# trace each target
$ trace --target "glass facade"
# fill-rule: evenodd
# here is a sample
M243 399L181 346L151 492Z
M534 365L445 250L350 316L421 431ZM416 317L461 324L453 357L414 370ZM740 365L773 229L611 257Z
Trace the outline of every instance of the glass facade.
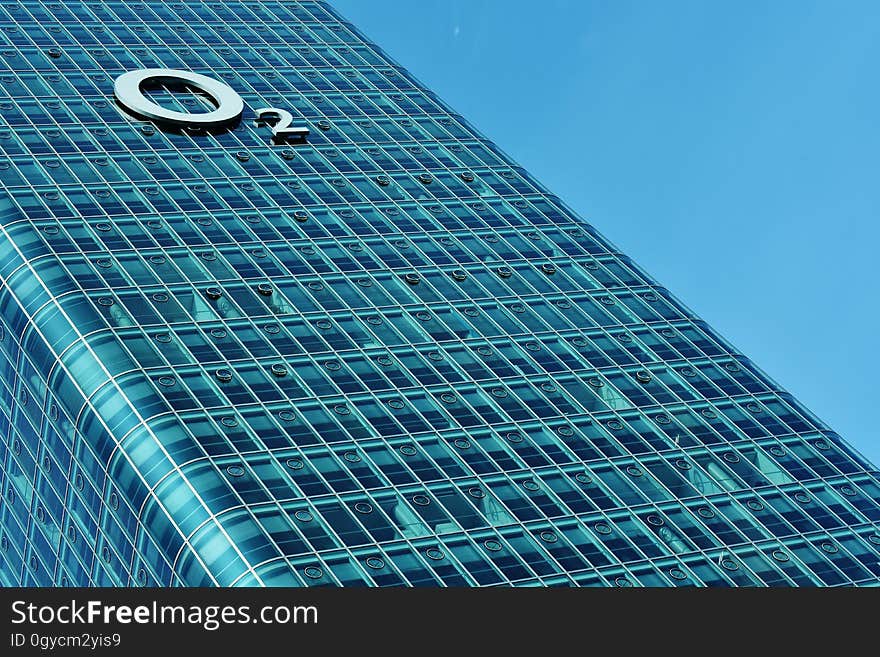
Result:
M835 585L880 583L880 478L876 469L571 210L322 1L57 2L0 0L0 582L4 585L576 585ZM160 77L143 87L144 99L194 118L191 124L135 116L114 99L114 83L126 72L160 68L198 73L222 83L244 102L241 120L204 127L197 115L229 108L207 90Z

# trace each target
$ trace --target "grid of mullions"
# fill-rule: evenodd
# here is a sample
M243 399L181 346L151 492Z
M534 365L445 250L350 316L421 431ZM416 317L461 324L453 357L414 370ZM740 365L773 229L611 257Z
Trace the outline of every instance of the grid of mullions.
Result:
M8 278L9 290L25 289L35 271L58 298L33 316L44 332L75 306L87 338L44 369L29 349L39 332L16 333L26 315L8 295L0 417L5 432L3 535L0 553L7 582L73 584L367 584L790 585L876 582L880 486L866 463L540 186L321 3L79 3L1 2L0 7L0 170L11 237L31 262ZM232 84L250 107L287 107L311 132L308 145L275 145L249 119L229 131L164 131L125 116L111 101L112 79L126 70L158 66L199 70ZM209 514L185 526L127 491L120 453L136 453L144 431L101 437L95 409L113 403L120 390L148 417L149 432L173 445L179 471L162 478L156 493L171 494L185 479L202 493ZM94 378L87 394L70 393L69 373L82 369L84 351L98 355L114 380ZM157 89L153 99L185 111L202 111L205 99ZM205 561L219 529L236 545Z

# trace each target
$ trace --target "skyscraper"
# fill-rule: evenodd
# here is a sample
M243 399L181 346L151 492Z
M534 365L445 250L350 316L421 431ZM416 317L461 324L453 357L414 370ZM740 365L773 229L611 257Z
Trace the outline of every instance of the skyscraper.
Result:
M525 171L321 1L54 2L0 0L0 583L7 585L832 585L880 583L880 483L876 469Z

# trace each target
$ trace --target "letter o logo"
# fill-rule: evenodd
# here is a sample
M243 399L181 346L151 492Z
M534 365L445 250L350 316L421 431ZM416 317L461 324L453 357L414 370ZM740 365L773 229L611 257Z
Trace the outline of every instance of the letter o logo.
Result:
M218 127L239 119L243 112L244 104L242 99L236 91L222 82L200 74L180 70L155 68L129 72L117 77L114 87L114 94L119 103L131 112L142 117L175 125L202 127ZM218 106L214 111L194 114L167 109L148 99L142 91L142 87L147 81L171 83L184 83L209 95Z

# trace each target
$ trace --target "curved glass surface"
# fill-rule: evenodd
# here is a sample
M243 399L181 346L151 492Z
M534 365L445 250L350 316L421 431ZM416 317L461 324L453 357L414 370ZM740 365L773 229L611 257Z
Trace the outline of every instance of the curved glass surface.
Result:
M322 1L0 2L0 585L235 586L396 585L759 586L877 584L880 580L880 480L876 469L600 234ZM241 119L222 126L164 125L130 116L113 101L114 81L127 72L159 68L193 71L229 86L244 102ZM143 97L176 116L209 114L217 104L198 89L148 83Z

